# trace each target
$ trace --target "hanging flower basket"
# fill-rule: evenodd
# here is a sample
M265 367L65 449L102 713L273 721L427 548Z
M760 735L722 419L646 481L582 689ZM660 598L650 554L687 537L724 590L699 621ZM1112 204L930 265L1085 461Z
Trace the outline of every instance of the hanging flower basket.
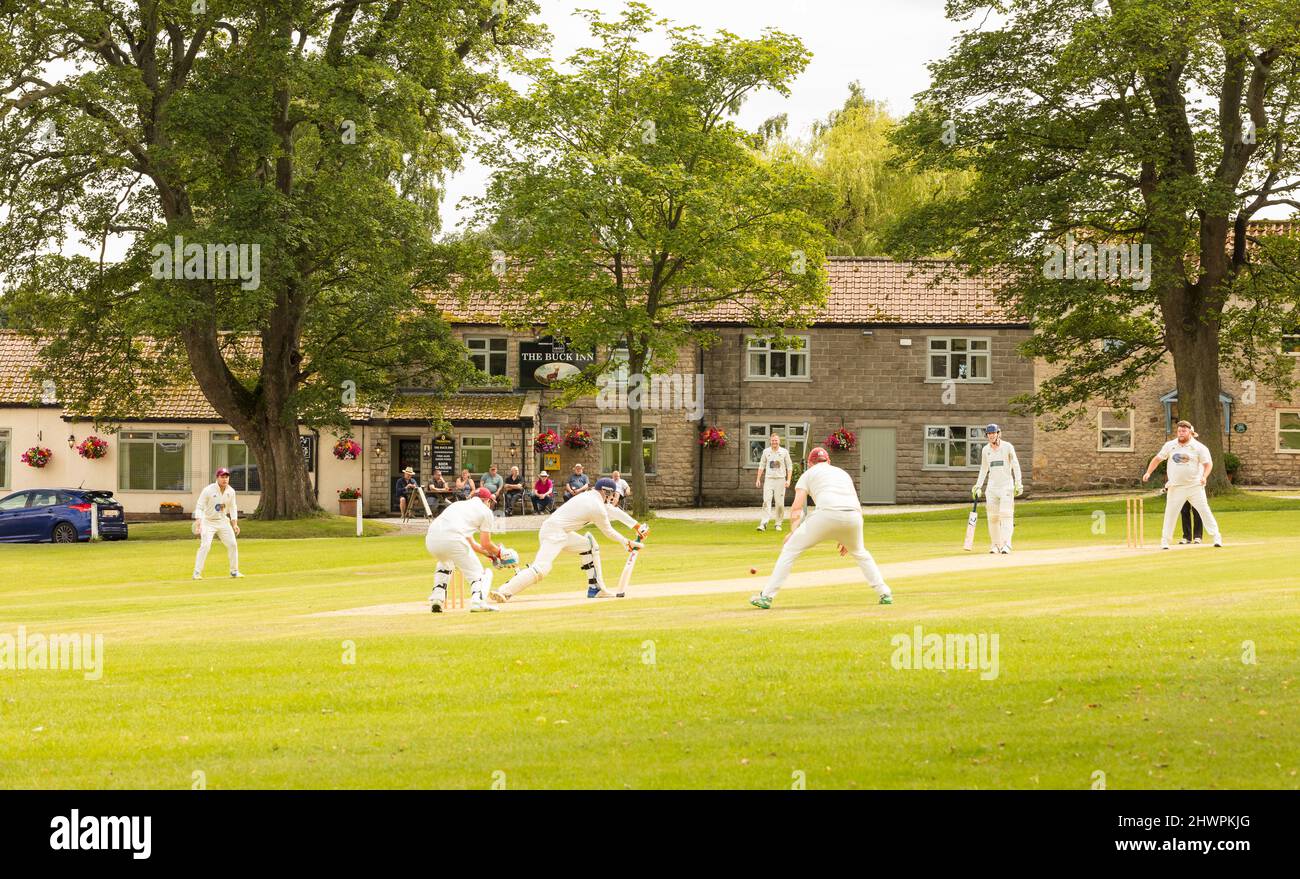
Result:
M571 427L566 430L564 438L564 445L571 449L578 450L585 449L590 446L593 440L590 432L580 427Z
M89 436L76 446L77 453L84 458L92 460L100 459L106 456L108 452L108 442L96 436Z
M339 439L333 448L333 453L336 458L340 460L354 460L361 456L362 452L361 446L356 442L349 438Z
M825 441L825 445L833 451L845 451L850 450L856 447L857 441L856 435L852 432L845 428L840 428L829 435Z
M39 469L44 467L48 464L52 457L52 451L48 448L36 446L30 448L21 455L21 461L31 467Z
M560 447L560 442L558 434L553 430L546 430L541 433L535 438L534 445L534 449L536 453L541 454L553 453L558 451Z
M725 431L717 427L710 427L700 433L699 438L699 444L711 450L719 450L723 449L727 446L728 440Z

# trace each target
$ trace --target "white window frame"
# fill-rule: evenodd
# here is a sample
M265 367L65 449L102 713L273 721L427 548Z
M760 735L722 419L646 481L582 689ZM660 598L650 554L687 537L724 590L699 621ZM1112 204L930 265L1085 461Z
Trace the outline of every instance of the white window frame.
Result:
M12 430L8 428L0 428L0 441L4 446L4 456L3 465L0 469L0 491L8 492L10 488L10 471L13 455Z
M775 432L780 435L783 448L790 452L792 463L796 463L806 457L810 428L809 422L787 421L778 422L746 422L744 426L745 462L743 469L757 469L760 461L752 457L751 442L758 437L755 428L763 428L763 448L769 447L771 434ZM799 440L804 447L796 454L794 450L795 444L790 437L790 428L801 428L804 435Z
M988 442L983 425L937 424L926 424L923 429L922 470L958 472L978 471L980 467L982 449ZM950 460L950 446L956 442L964 442L967 447L967 465L953 466L946 462ZM943 441L945 464L930 464L928 450L931 444ZM966 437L960 440L952 437L950 432L953 427L964 427L967 432ZM944 430L944 437L931 437L931 430Z
M457 437L459 452L459 466L453 475L453 479L459 476L461 471L468 469L476 485L482 474L487 472L492 463L494 446L492 434L462 434ZM489 455L488 464L480 469L468 466L465 455L466 447L476 452L486 448ZM486 446L476 443L467 446L466 440L486 440Z
M746 381L761 382L811 382L811 348L809 335L786 336L788 339L802 339L802 347L773 348L770 338L755 335L745 336L744 356ZM797 356L802 357L803 370L797 375L772 376L772 354L783 354L786 358L788 374L791 357ZM752 369L753 354L766 355L766 369L761 373Z
M1283 448L1281 441L1283 432L1290 433L1295 432L1300 434L1300 430L1292 428L1282 429L1282 415L1293 415L1300 419L1300 409L1278 409L1275 420L1275 452L1279 454L1294 455L1300 454L1300 448Z
M239 433L232 431L212 431L209 435L209 460L211 469L215 470L219 466L229 466L217 464L216 445L229 445L243 446L246 450L246 460L245 467L256 466L256 462L253 458L253 454L247 443L239 438ZM236 488L236 494L260 494L260 467L259 470L259 488L253 490ZM247 481L247 471L245 471L245 484Z
M1286 333L1281 335L1281 353L1294 357L1300 358L1300 332L1296 333ZM1291 347L1288 350L1288 340Z
M1103 407L1098 409L1097 418L1097 451L1109 453L1132 453L1135 449L1134 410L1130 408L1126 410ZM1127 431L1128 437L1128 446L1123 448L1112 446L1107 448L1103 441L1103 434L1108 432L1113 433ZM1108 413L1112 414L1127 412L1127 427L1115 426L1103 427L1103 415Z
M119 460L117 470L118 492L127 492L163 494L190 494L192 490L193 452L193 436L191 431L165 430L134 430L124 429L117 434ZM156 449L160 434L167 435L167 439L180 439L184 444L185 458L183 487L179 489L165 489L157 488ZM154 447L153 472L153 488L129 488L122 485L123 467L128 465L130 460L129 445L147 442L142 438L131 437L130 434L151 434L153 438L147 441Z
M464 340L465 347L469 350L469 360L481 372L494 377L498 376L490 370L493 354L500 354L503 361L503 371L498 375L504 377L509 375L509 338L504 336L466 336ZM493 350L493 343L499 343L503 346L500 351ZM476 358L482 358L484 367L479 367Z
M928 336L925 355L926 383L941 383L949 380L962 384L989 384L993 383L992 366L992 336ZM968 365L974 357L982 357L986 362L986 376L978 378L969 377L970 369L966 378L951 376L953 348L954 341L960 341L966 344L964 352ZM933 357L944 355L945 364L944 376L939 377L934 376L932 370ZM972 351L970 343L982 343L985 348ZM943 342L943 349L934 349L937 342Z
M630 434L624 440L624 434L631 426L627 424L601 424L600 429L600 466L602 471L607 473L617 468L622 473L631 473L630 448ZM643 425L643 449L651 448L650 463L645 472L645 476L657 476L657 425ZM628 448L628 461L622 462L622 453L618 456L620 460L621 466L607 466L605 447L609 441ZM606 438L606 432L612 430L618 433L617 439Z

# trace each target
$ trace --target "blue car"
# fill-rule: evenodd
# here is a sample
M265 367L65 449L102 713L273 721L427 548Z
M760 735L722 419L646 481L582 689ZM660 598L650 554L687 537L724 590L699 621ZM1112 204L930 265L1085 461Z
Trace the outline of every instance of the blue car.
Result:
M0 500L0 542L42 542L69 543L89 540L91 535L91 506L98 508L100 536L108 540L124 540L129 535L123 508L112 500L113 492L100 490L36 488L14 492Z

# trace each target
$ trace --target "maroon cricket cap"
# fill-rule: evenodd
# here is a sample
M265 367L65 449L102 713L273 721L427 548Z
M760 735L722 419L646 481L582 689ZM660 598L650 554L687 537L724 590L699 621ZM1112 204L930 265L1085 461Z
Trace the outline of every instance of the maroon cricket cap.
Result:
M215 477L227 476L227 477L231 475L229 470L225 468L219 468L216 472Z

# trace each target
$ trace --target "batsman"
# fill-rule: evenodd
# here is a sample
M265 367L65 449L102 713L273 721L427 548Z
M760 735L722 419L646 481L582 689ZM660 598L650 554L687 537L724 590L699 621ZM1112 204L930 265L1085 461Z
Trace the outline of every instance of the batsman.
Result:
M1002 441L1000 427L996 424L989 424L985 430L988 441L981 451L981 466L976 483L971 492L973 500L980 498L987 478L987 503L986 507L992 554L1010 554L1014 524L1014 499L1023 493L1022 473L1016 452L1010 443Z
M605 588L601 567L599 547L595 537L588 532L579 533L580 529L594 525L608 537L622 545L630 552L641 549L641 537L648 529L617 506L620 497L617 484L607 476L596 480L594 491L582 492L572 497L546 519L539 531L539 549L532 563L524 567L504 585L490 591L489 596L493 602L506 602L523 590L539 581L551 571L554 560L562 551L579 554L588 580L588 598L612 595ZM635 530L637 538L626 539L612 527L611 518Z

